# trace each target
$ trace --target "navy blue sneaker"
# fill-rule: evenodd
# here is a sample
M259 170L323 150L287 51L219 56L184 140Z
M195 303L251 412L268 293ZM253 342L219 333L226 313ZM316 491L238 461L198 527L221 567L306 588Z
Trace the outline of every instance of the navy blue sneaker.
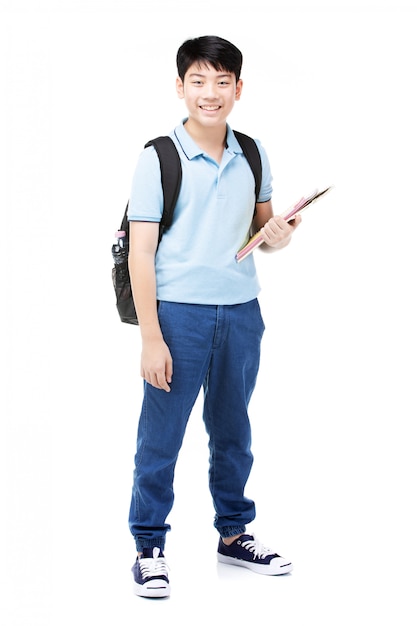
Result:
M134 577L134 593L140 596L158 598L170 596L170 588L168 576L168 568L163 553L157 546L153 548L144 548L143 553L136 561L132 569Z
M269 575L279 575L289 573L293 568L291 562L261 544L261 542L252 535L244 534L239 537L228 547L220 537L217 556L219 562L248 568L257 573Z

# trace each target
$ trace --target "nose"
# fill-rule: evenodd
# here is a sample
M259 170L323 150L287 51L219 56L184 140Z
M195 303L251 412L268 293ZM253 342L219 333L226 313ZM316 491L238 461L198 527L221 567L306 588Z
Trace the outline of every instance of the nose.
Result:
M217 85L208 81L205 86L204 98L208 99L216 99L217 97Z

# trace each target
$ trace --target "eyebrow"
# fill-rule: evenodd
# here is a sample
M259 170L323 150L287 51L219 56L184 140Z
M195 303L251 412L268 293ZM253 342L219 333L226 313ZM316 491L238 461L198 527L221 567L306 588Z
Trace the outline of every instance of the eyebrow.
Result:
M193 73L189 75L190 78L193 77L205 78L206 76L205 74ZM216 78L222 78L229 77L233 74L231 73L222 73L224 74L220 74L216 75Z

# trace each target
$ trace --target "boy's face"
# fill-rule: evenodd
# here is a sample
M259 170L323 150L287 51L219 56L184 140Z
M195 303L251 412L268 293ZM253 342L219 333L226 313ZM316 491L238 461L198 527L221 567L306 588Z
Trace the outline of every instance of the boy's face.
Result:
M217 71L210 65L202 65L195 63L187 70L183 82L178 76L176 85L178 96L184 99L189 113L189 119L198 124L207 127L224 126L228 116L233 108L235 101L240 99L242 87L242 80L236 81L235 74L224 71Z

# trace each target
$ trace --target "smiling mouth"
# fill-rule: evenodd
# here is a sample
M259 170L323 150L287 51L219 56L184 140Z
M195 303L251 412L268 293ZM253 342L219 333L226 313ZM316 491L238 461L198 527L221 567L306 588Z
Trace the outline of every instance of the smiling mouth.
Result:
M218 105L200 105L200 107L202 110L209 111L216 111L220 109L221 107Z

